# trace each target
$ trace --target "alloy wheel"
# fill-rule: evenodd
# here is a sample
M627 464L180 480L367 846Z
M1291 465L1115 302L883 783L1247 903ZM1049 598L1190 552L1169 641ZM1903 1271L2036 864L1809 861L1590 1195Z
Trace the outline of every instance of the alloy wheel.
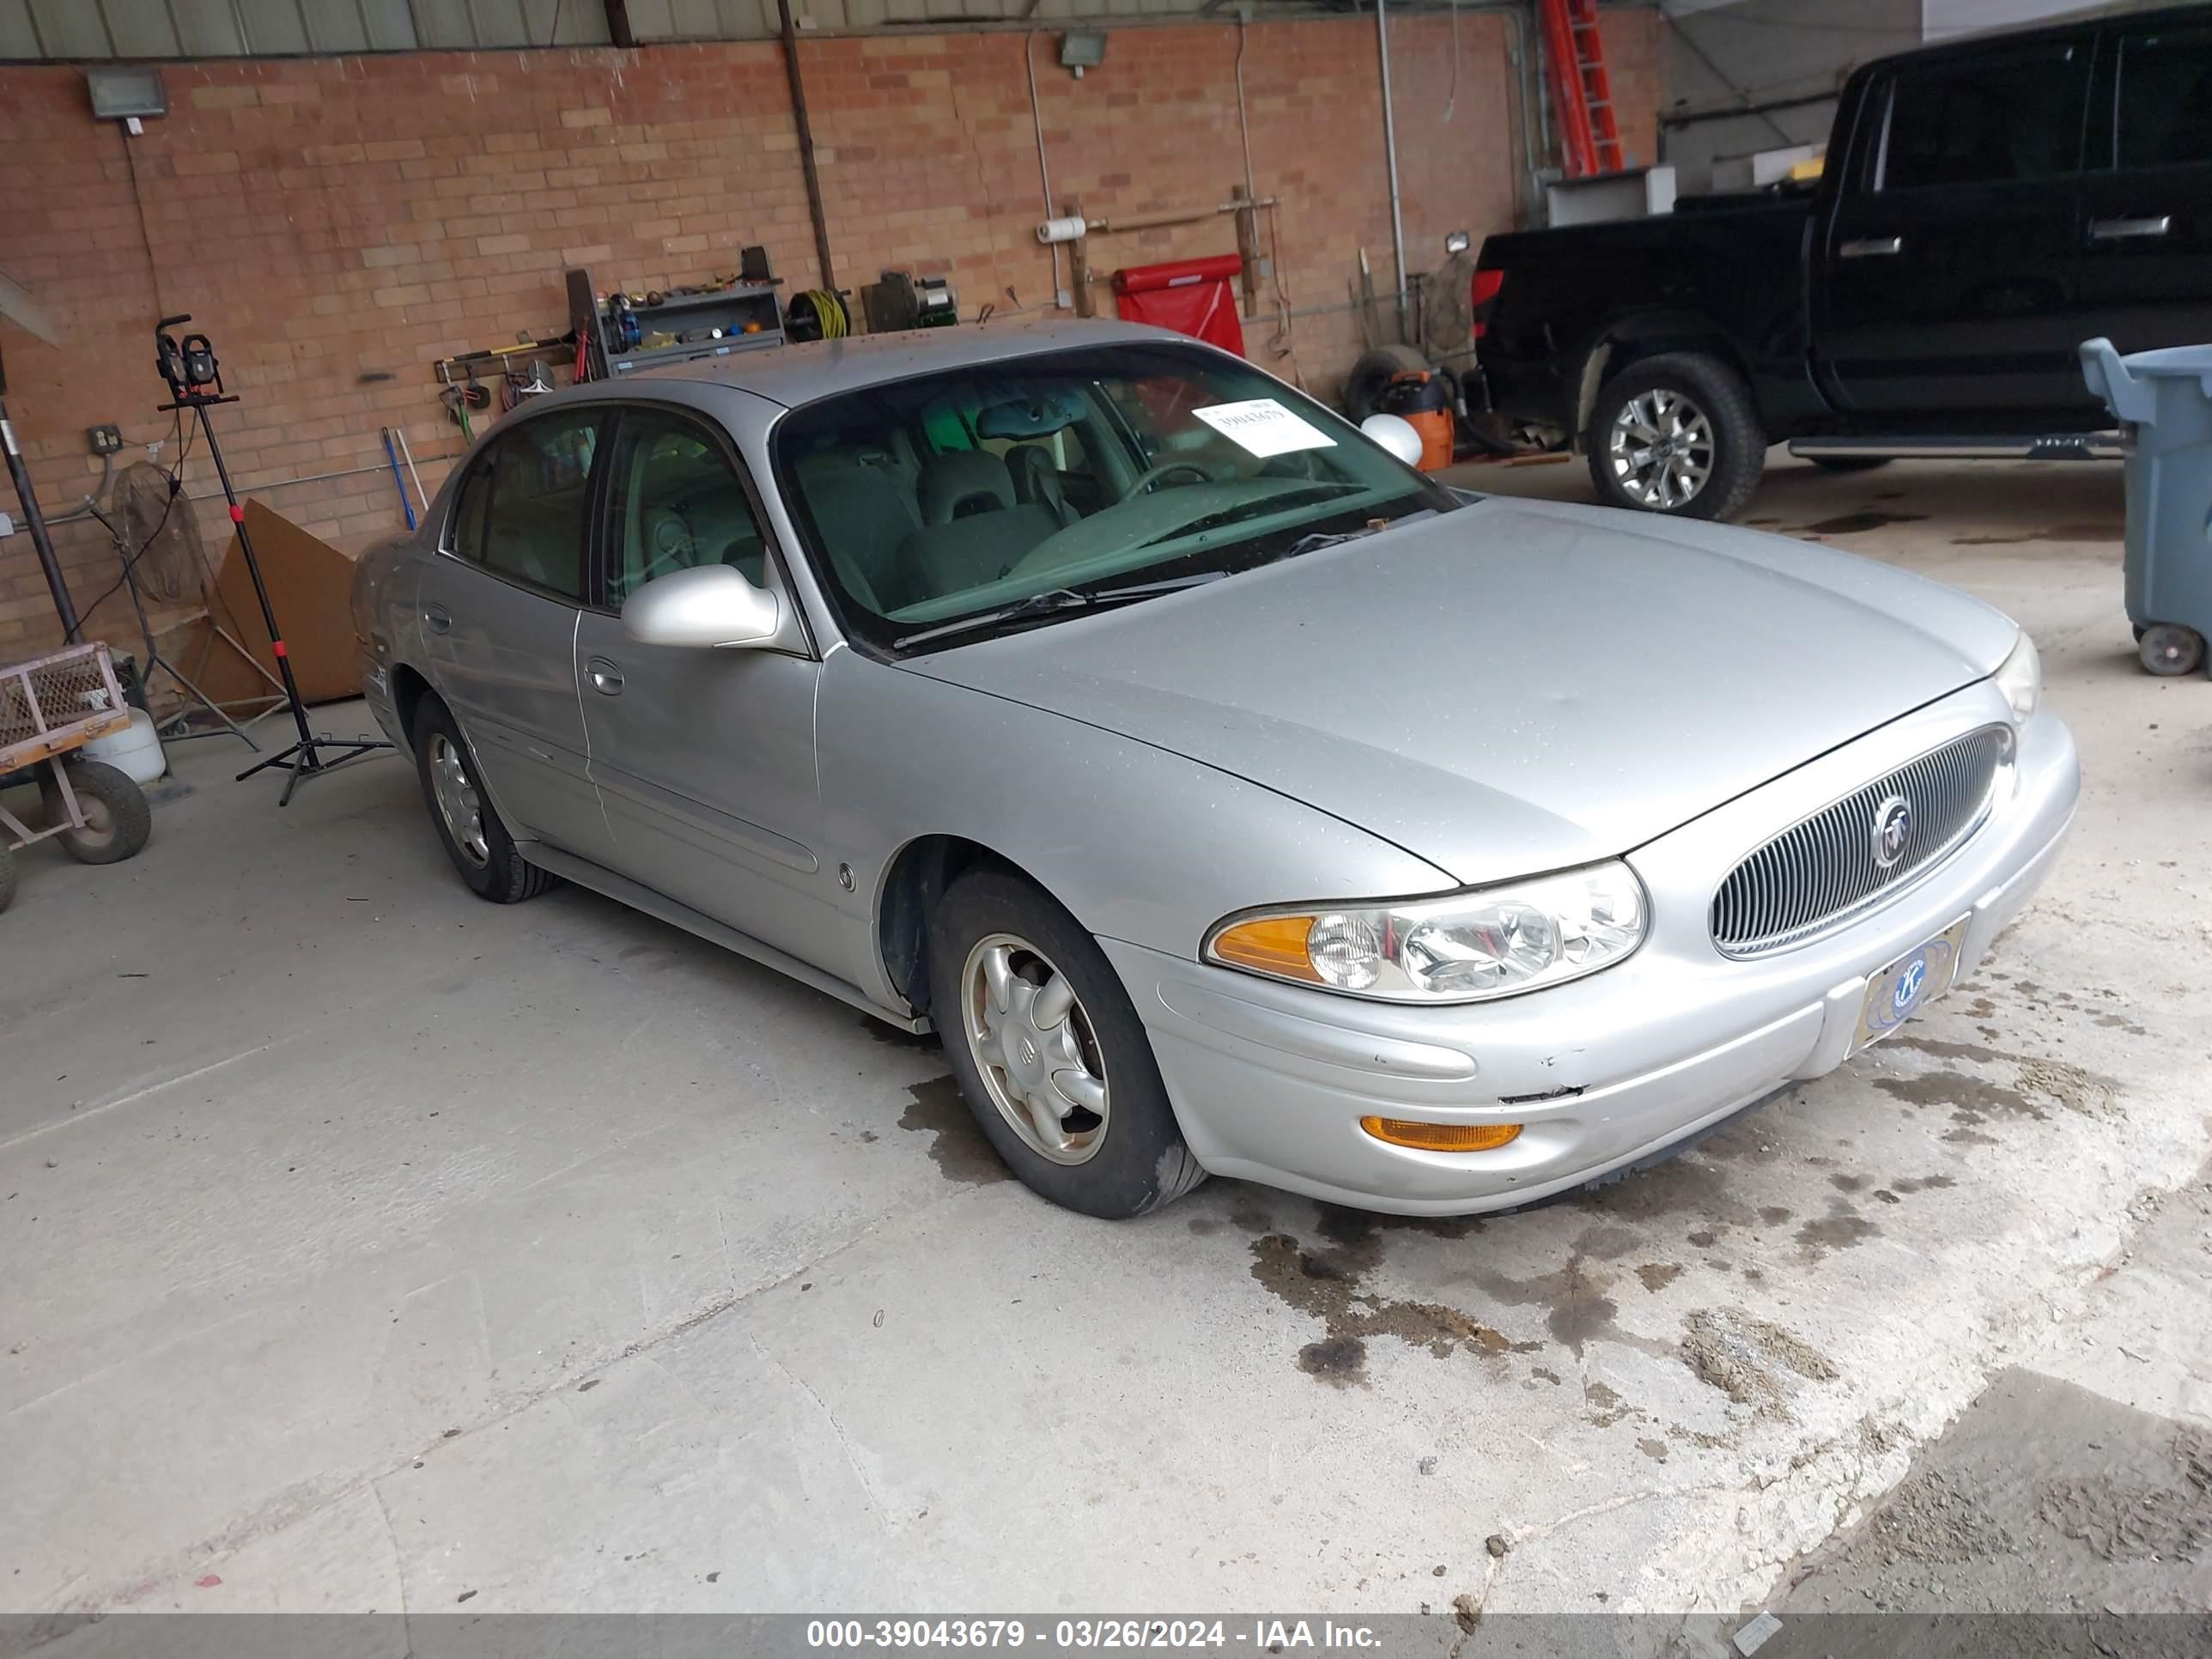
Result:
M1110 1095L1103 1055L1091 1020L1067 977L1035 945L1014 934L987 934L969 952L961 976L963 1027L984 1088L1000 1115L1030 1149L1055 1164L1072 1166L1088 1162L1104 1144L1110 1112Z
M1614 416L1608 436L1607 454L1615 477L1624 491L1643 506L1666 512L1686 506L1705 488L1714 471L1717 447L1712 426L1705 412L1688 397L1666 387L1656 387L1632 397Z

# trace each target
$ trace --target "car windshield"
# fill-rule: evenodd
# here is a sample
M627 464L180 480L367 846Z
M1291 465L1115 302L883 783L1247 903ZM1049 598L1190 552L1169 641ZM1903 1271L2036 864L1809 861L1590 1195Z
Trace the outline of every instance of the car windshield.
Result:
M793 410L776 428L776 465L785 495L849 633L888 652L933 649L1240 572L1413 514L1451 509L1456 499L1359 434L1340 418L1249 366L1200 349L1146 342L1044 354L953 369L833 396Z

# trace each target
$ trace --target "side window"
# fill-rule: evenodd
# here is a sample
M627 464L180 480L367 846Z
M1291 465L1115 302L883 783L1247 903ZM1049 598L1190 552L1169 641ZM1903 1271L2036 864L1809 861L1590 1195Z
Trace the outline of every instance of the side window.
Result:
M590 407L528 420L494 439L458 495L450 545L454 553L493 572L572 601L581 599L592 468L604 410Z
M766 545L742 480L715 440L692 421L650 410L631 410L623 416L615 455L611 496L612 534L606 599L617 609L645 582L680 569L713 564L732 565L757 584L765 583Z
M2060 43L1993 56L1979 56L1902 70L1893 79L1877 189L1884 191L2023 180L2071 173L2078 169L2089 54L2084 45Z
M2212 162L2212 29L2201 25L2128 33L2119 37L2113 150L2120 170L2136 170Z
M480 563L483 562L485 523L491 491L492 471L498 447L496 444L489 447L463 482L457 495L448 544L450 550L469 562Z

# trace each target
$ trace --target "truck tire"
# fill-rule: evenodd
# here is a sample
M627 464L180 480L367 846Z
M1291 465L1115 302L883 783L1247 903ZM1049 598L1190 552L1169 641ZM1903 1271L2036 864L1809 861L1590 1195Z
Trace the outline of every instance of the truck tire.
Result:
M1731 520L1746 507L1763 473L1767 441L1746 386L1729 366L1703 353L1662 354L1634 362L1603 386L1595 398L1586 437L1589 470L1601 501L1609 506L1700 520Z
M1382 398L1394 376L1401 373L1425 371L1432 367L1419 351L1411 346L1395 344L1377 347L1366 351L1358 358L1346 381L1344 398L1346 414L1355 425L1382 410Z

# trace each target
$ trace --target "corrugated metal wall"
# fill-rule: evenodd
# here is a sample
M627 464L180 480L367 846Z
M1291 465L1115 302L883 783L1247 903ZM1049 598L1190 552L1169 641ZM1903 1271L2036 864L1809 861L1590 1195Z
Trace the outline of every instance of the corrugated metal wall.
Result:
M611 41L602 0L0 0L0 59L38 61L128 58L156 58L604 45ZM845 30L899 23L1188 14L1199 10L1206 0L793 0L794 13L816 29ZM638 41L760 38L777 33L776 0L627 0L632 32Z

